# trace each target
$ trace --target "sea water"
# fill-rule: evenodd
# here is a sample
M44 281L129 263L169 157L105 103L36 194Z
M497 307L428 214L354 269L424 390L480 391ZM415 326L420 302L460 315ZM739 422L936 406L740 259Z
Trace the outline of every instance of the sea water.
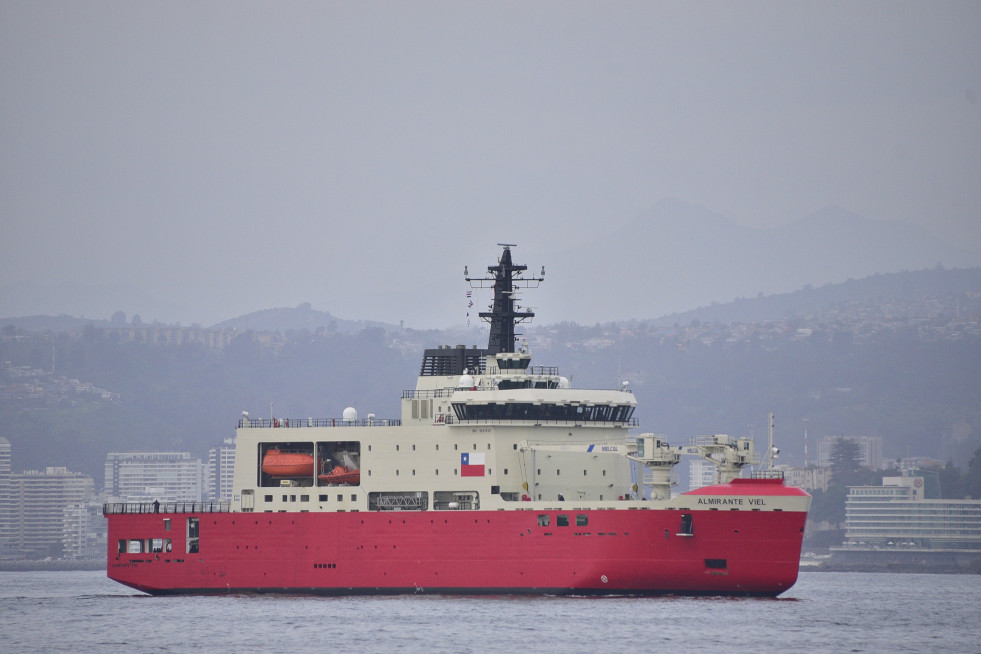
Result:
M110 581L103 572L44 572L0 572L0 652L169 652L236 653L322 652L326 653L397 652L407 654L490 653L771 652L981 652L981 575L804 572L794 587L776 599L709 597L612 597L444 596L320 597L285 595L248 595L151 597Z

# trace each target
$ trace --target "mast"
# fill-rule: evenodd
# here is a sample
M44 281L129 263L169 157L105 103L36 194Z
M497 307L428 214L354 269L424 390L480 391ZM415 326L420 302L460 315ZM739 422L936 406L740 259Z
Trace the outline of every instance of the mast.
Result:
M527 265L517 265L513 263L510 250L515 244L497 243L504 249L497 266L488 266L487 271L493 276L482 278L470 278L465 266L465 279L473 288L493 288L494 296L491 311L478 313L480 317L490 324L487 354L493 354L514 352L516 339L518 335L515 330L516 325L534 317L535 313L527 309L523 311L516 301L516 289L536 287L544 280L544 265L538 278L521 279L522 273L527 270Z

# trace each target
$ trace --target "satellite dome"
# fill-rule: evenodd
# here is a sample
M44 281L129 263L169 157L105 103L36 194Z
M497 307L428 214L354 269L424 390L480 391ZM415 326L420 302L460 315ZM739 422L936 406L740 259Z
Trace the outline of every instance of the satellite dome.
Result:
M464 373L460 378L458 383L458 387L463 388L472 388L475 386L475 382L474 377L466 373Z
M564 376L559 378L558 387L561 389L567 389L572 388L569 379Z
M352 407L348 407L344 409L342 416L343 421L348 422L353 422L357 421L358 417L357 410Z

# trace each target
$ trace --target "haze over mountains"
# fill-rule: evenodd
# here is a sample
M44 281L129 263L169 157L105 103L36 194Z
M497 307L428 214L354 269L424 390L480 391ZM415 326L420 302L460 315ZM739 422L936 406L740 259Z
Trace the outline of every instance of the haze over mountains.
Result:
M826 208L790 225L771 229L745 228L709 210L671 199L614 233L598 233L594 242L569 252L546 268L554 272L542 294L560 306L592 305L592 312L608 319L650 318L734 299L794 291L809 285L816 286L885 273L936 267L971 267L981 264L981 253L964 251L915 226L899 222L874 222L838 208ZM582 276L604 278L600 284L593 286Z
M572 321L582 324L632 319L648 319L742 298L788 292L810 285L817 286L875 274L936 267L957 268L981 265L981 254L946 243L919 227L900 222L873 222L839 208L826 208L796 222L772 229L746 228L715 212L677 200L665 200L643 215L617 228L615 220L598 220L595 233L581 235L578 246L555 250L546 243L502 236L501 240L517 241L516 260L529 264L530 272L546 266L546 280L532 301L544 322ZM342 281L352 290L352 301L340 307L315 307L329 312L339 325L379 315L382 322L416 328L440 328L464 323L467 311L454 298L463 295L462 267L467 264L476 276L499 250L491 244L473 243L464 246L450 245L422 258L414 251L406 251L406 260L372 264L380 275L359 275ZM144 322L193 324L204 314L217 318L202 325L216 325L232 316L248 314L223 303L221 290L204 283L181 303L151 295L120 280L120 285L101 286L73 283L46 286L30 282L15 282L0 289L0 317L65 314L105 320L116 311L139 315ZM412 282L390 276L408 266L413 270ZM274 299L256 297L266 308L282 305ZM479 296L473 314L489 299ZM283 286L301 281L282 279ZM252 329L262 329L259 318Z

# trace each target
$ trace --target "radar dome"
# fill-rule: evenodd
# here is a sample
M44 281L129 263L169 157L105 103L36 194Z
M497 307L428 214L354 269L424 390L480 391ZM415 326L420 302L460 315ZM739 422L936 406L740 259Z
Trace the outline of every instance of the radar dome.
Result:
M458 385L458 387L463 388L472 388L475 386L475 382L474 377L470 375L465 373L460 378Z
M559 377L558 387L561 389L567 389L571 388L571 385L569 379L565 377Z
M348 407L344 409L342 416L343 421L348 422L353 422L357 421L358 417L357 410L352 407Z

